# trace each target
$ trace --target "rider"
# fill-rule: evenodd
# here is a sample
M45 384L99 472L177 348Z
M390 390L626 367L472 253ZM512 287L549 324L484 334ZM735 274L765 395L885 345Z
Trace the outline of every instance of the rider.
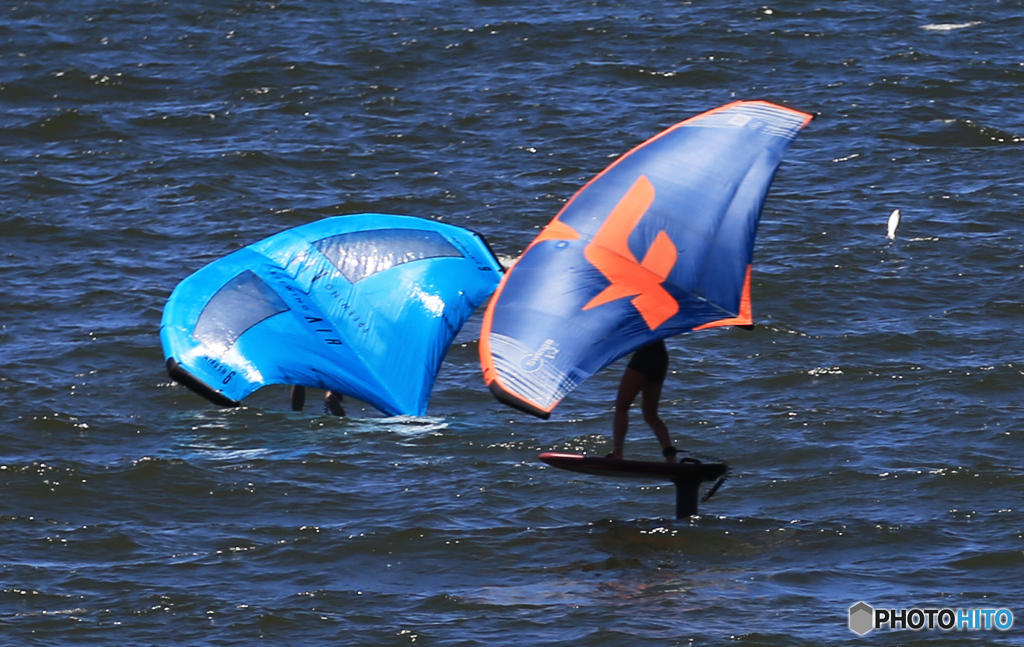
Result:
M345 416L345 411L342 405L343 396L339 393L335 393L331 391L325 392L324 409L324 414L329 413L338 416ZM291 406L293 411L302 411L305 400L305 387L300 385L293 385L291 389Z
M650 426L663 449L663 455L669 463L676 463L677 449L672 445L668 430L658 414L659 401L668 366L668 355L664 340L658 340L642 347L634 353L623 375L616 398L613 428L613 452L607 457L621 460L623 456L623 446L629 423L629 409L638 394L642 394L641 405L644 421Z

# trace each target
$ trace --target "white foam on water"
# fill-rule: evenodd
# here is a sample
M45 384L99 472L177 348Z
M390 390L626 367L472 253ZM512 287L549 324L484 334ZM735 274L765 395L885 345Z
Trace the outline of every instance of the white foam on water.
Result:
M981 24L981 21L969 21L971 22L957 23L940 23L923 25L921 29L928 31L951 31L963 29L975 26Z

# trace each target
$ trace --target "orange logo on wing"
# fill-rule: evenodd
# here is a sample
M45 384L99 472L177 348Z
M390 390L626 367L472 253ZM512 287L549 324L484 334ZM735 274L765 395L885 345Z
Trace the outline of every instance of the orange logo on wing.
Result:
M585 258L610 281L610 285L584 306L584 311L621 298L634 297L631 301L653 331L679 311L678 303L662 285L676 263L679 253L665 230L659 231L642 262L638 262L628 246L628 238L654 201L655 189L649 179L642 174L614 208L584 252Z

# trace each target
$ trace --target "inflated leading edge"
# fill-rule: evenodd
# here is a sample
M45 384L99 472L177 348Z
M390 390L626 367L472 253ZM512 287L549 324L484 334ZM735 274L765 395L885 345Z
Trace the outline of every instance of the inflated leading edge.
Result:
M675 125L623 156L584 187L530 245L510 272L506 274L485 313L480 348L484 379L499 401L546 419L560 400L592 374L643 345L682 332L715 326L752 324L750 297L750 264L760 213L774 174L792 140L812 116L763 101L733 103Z
M173 292L164 308L160 334L171 377L220 406L237 406L243 398L266 384L293 384L326 389L356 397L391 415L423 415L438 370L452 339L476 307L492 293L500 278L501 266L479 234L454 226L407 216L362 214L329 218L282 232L215 261L182 281Z

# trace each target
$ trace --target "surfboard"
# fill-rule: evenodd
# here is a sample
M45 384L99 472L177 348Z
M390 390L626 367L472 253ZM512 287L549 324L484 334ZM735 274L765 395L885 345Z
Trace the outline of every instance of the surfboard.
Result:
M728 466L723 463L706 463L690 458L682 458L679 463L671 464L664 461L651 461L619 460L602 457L553 452L546 452L539 456L540 460L554 467L567 470L596 476L651 479L674 482L693 482L714 481L727 472Z

